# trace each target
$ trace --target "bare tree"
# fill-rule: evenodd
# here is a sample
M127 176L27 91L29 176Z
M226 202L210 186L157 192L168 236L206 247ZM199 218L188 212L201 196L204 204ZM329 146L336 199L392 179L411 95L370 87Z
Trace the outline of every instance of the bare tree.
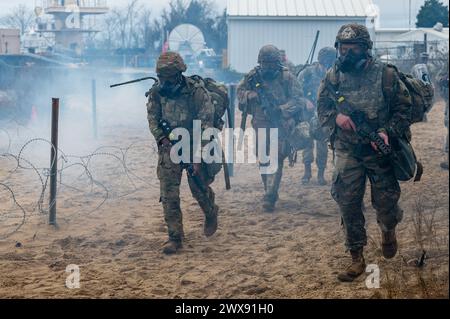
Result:
M35 16L33 11L25 5L21 4L12 9L10 13L5 16L0 18L0 24L6 27L19 29L22 35L34 24L34 20Z
M154 41L156 40L154 36L156 31L159 36L159 34L154 25L152 21L151 13L151 9L145 9L141 12L139 20L138 27L135 34L140 37L139 43L147 50L153 47Z
M103 34L104 36L104 47L109 50L110 50L118 45L116 45L117 38L118 22L116 18L111 14L105 17L104 22Z
M140 9L141 10L142 6L140 5L138 0L133 0L127 4L125 8L117 8L112 10L112 16L117 22L117 26L118 36L120 40L120 44L122 48L128 48L132 47L134 41L137 45L134 34L135 28L135 23L138 19Z

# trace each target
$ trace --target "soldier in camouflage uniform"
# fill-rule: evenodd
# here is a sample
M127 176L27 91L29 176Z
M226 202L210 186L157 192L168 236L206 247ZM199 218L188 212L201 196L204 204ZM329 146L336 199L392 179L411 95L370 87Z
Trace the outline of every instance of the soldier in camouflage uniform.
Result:
M367 240L363 210L363 202L367 177L370 181L372 204L377 213L377 220L382 232L382 252L385 258L393 258L398 250L395 229L402 218L402 211L398 205L401 190L388 159L379 156L376 145L356 134L356 127L344 105L350 105L351 109L363 112L368 123L387 144L393 139L401 137L410 139L411 97L409 92L394 70L376 59L370 53L373 45L366 27L358 24L349 24L341 27L337 35L336 46L339 52L339 57L334 67L329 70L319 90L318 107L319 120L322 125L330 128L333 132L331 140L335 156L332 195L339 205L346 237L346 247L351 252L352 264L337 277L342 281L352 281L366 270L363 254L363 247L367 244ZM393 88L390 94L384 93L382 83L387 71L393 79ZM335 91L340 91L341 98L337 102ZM343 97L347 103L343 103Z
M203 86L182 74L187 68L179 53L168 52L162 54L157 61L156 71L160 82L152 87L148 94L148 119L150 130L157 142L159 156L157 170L157 175L160 181L160 197L163 207L165 220L167 224L169 239L162 249L165 254L172 254L182 247L182 241L184 236L180 203L180 184L184 167L171 161L170 154L172 143L161 128L161 120L169 121L171 128L186 128L192 134L193 120L201 120L202 129L213 127L214 109L209 94ZM188 183L193 196L198 202L205 216L204 232L206 236L212 236L217 228L217 220L218 208L214 201L214 193L209 185L213 182L214 177L208 175L208 168L206 164L193 164L194 176L198 176L205 186L206 192L202 191L189 173L188 176Z
M447 129L447 135L444 150L447 154L447 161L441 163L441 168L447 170L449 169L449 163L448 159L449 149L449 96L449 84L448 63L447 59L445 67L441 71L438 76L438 80L437 80L440 92L440 94L443 99L445 103L445 111L444 124Z
M278 171L274 174L269 175L261 174L265 190L265 195L263 199L263 209L267 212L273 212L278 198L278 191L281 180L284 160L290 155L291 150L291 146L288 141L288 132L292 119L292 109L303 110L306 102L303 98L299 84L295 76L286 68L282 66L282 58L279 50L274 45L267 45L262 48L259 53L258 60L259 65L248 73L240 83L238 87L238 93L239 109L252 116L252 126L257 132L260 127L267 130L266 135L269 139L269 128L279 128L278 151ZM273 108L272 112L281 114L275 118L270 116L262 107L262 103L252 80L256 77L261 77L261 88L267 95L272 97L271 104ZM266 143L268 150L270 142Z
M287 68L291 73L295 74L296 67L288 58L285 50L280 50L283 66Z
M325 76L327 71L333 64L336 58L336 49L329 47L327 47L320 50L318 56L318 62L315 63L307 67L297 76L304 96L313 103L309 104L314 107L306 110L307 121L310 121L318 116L316 108L317 102L317 93L322 80ZM328 159L328 137L319 129L317 129L316 140L311 139L310 146L303 150L303 161L305 169L302 183L305 185L309 184L312 176L311 170L311 166L314 161L314 144L316 144L316 162L318 169L318 176L317 176L319 185L326 185L326 181L324 175Z

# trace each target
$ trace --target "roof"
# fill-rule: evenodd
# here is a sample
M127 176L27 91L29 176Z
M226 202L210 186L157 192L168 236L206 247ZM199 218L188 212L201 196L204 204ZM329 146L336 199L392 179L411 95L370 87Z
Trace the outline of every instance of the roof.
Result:
M444 29L443 33L432 28L421 28L419 29L413 30L400 35L396 36L394 40L397 41L423 41L424 38L424 34L426 34L432 38L434 39L438 39L444 41L448 41L449 39L449 33L448 28Z
M229 16L234 17L367 17L373 4L373 0L284 0L227 0L227 11Z

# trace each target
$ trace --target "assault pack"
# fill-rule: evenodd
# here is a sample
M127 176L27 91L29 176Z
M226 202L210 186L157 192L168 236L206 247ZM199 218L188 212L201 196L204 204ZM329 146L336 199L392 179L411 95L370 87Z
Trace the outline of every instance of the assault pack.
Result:
M421 79L415 78L413 75L400 72L397 67L391 64L387 64L385 68L383 83L383 90L389 97L393 95L393 85L395 72L399 76L400 80L404 83L410 93L412 101L410 125L424 121L426 115L431 109L433 105L434 95L434 88L431 82Z
M208 92L211 98L211 100L215 108L214 123L214 127L220 130L222 130L225 124L223 120L225 113L229 107L229 99L228 90L226 86L222 84L217 82L213 79L209 78L203 78L198 75L194 75L189 77L189 78L203 86Z

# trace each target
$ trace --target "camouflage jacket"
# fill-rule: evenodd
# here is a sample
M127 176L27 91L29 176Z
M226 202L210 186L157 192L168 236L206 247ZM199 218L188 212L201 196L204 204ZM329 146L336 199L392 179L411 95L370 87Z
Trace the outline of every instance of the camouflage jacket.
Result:
M188 129L192 137L193 120L201 120L201 125L203 130L213 126L214 118L214 108L209 95L205 88L200 84L189 78L183 76L183 81L185 81L185 85L182 89L178 97L172 98L162 97L158 92L156 85L151 88L148 96L147 111L150 130L158 143L165 137L159 125L161 119L168 121L172 128L184 128Z
M271 118L262 108L260 101L256 100L249 100L248 96L252 91L256 92L254 87L252 87L252 80L260 70L258 66L245 76L241 81L238 86L237 92L240 111L245 109L252 117L252 124L255 129L260 128L276 127L279 128L284 125L283 119L287 120L296 116L304 110L306 105L306 101L302 96L301 88L295 76L289 72L287 68L283 68L278 77L271 81L261 81L261 86L267 95L272 97L274 106L279 109L282 115L280 118Z
M436 83L439 90L439 92L442 98L448 103L449 96L449 78L448 61L446 61L445 65L437 75L437 78Z
M354 110L362 111L366 116L369 125L379 131L386 131L390 137L394 136L399 137L411 135L409 130L411 114L411 97L409 92L405 85L396 74L393 81L394 85L392 96L388 96L383 90L382 82L387 65L373 58L362 74L357 75L345 74L337 71L335 66L328 71L326 76L319 89L317 107L319 120L321 125L329 128L334 134L335 141L343 143L347 146L369 142L361 140L354 131L344 131L336 125L336 118L339 113L350 115L345 111L340 109L336 102L335 98L328 88L330 84L342 94ZM390 101L389 106L387 101Z
M317 62L305 68L298 76L298 78L304 97L308 99L316 105L318 91L322 80L325 78L327 72L326 68L321 65Z

